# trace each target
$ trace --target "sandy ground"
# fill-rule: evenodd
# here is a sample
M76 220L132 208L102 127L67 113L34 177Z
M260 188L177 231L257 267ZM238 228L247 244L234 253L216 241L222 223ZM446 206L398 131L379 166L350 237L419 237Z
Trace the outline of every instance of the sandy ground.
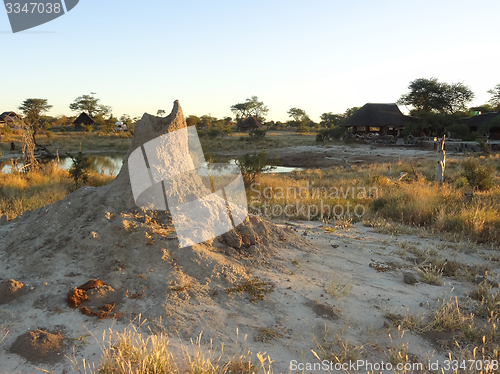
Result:
M346 165L344 159L348 161L351 165L359 165L373 163L396 163L403 160L412 159L416 161L435 159L436 155L435 151L429 150L424 150L414 147L389 146L358 144L351 145L328 145L306 146L296 146L270 149L266 152L272 157L276 156L282 166L290 167L321 168ZM240 150L238 151L226 151L214 152L212 154L227 157L241 157L246 151Z
M153 319L143 325L142 332L165 330L170 336L172 349L180 352L181 342L186 343L203 332L203 343L213 339L215 347L224 341L226 353L235 347L236 342L254 352L267 352L273 361L274 373L296 372L293 365L319 362L311 350L323 357L317 343L329 341L340 356L342 343L364 348L357 358L375 363L387 362L389 349L406 344L415 362L427 362L428 357L443 363L447 354L436 342L435 338L407 332L402 337L383 315L388 312L429 315L439 304L438 300L454 296L461 298L473 289L474 284L445 277L442 286L433 286L425 283L407 284L403 281L403 271L416 274L414 256L402 249L413 246L422 251L435 250L443 257L471 264L485 264L484 256L488 249L466 243L451 243L410 235L393 236L375 233L372 229L358 224L350 228L341 228L316 222L276 223L287 235L285 242L296 239L295 243L289 243L259 263L250 256L228 256L220 252L224 246L216 241L211 245L202 245L192 251L205 252L200 258L210 255L220 264L239 268L252 276L270 282L275 289L262 300L252 304L244 294L227 295L219 288L218 296L210 286L210 296L195 295L196 291L176 292L176 296L158 297L170 292L161 279L168 275L166 266L148 262L155 258L150 252L146 261L114 269L102 279L120 290L120 282L134 284L139 293L146 283L150 288L165 287L160 293L145 291L143 299L128 298L120 303L119 310L125 314L115 320L85 316L65 303L66 293L97 273L82 264L80 273L75 273L67 258L58 254L37 265L54 269L51 275L40 271L37 275L22 273L26 268L16 257L8 256L4 246L6 233L14 228L16 222L1 226L0 273L3 280L16 279L25 284L26 292L6 303L0 301L0 322L10 331L0 346L0 373L34 373L40 370L56 373L71 373L74 368L67 357L74 353L75 360L99 363L103 331L124 329L138 313ZM39 328L53 332L62 331L66 337L59 354L60 360L32 362L11 351L17 337ZM163 313L149 313L160 305ZM495 278L497 269L490 270L490 279ZM272 331L277 334L266 335L263 331Z

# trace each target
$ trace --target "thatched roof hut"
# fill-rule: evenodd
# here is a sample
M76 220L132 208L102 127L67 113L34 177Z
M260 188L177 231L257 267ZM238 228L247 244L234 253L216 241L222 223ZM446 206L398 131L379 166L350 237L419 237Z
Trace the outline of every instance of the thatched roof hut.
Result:
M6 125L13 127L17 124L15 123L22 121L22 120L21 116L12 111L7 111L0 114L0 127L4 127Z
M81 126L82 124L86 126L92 125L94 124L94 120L88 114L84 112L82 112L73 122L73 123L75 127L75 131L82 131L83 129Z
M245 120L241 121L239 125L238 126L238 131L246 132L247 131L251 131L261 127L261 124L252 116L248 116Z
M390 134L391 135L399 135L399 131L404 128L405 124L415 121L415 118L404 115L399 109L397 105L392 103L386 104L367 103L344 122L341 126L350 128L353 133L363 132L365 133L374 132L378 132L382 135Z
M481 126L486 125L491 121L493 121L500 117L500 112L489 112L491 113L486 113L468 118L463 119L464 123L469 127L471 131L478 131ZM489 129L489 138L492 140L500 140L500 119L498 119L498 124Z

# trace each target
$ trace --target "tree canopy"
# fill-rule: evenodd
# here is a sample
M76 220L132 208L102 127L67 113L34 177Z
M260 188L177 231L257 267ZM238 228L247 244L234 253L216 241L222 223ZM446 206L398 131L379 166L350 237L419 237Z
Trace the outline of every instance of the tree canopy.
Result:
M252 96L251 98L247 98L245 102L235 104L231 106L231 110L234 114L237 120L243 119L252 116L260 122L262 123L265 122L265 116L268 114L269 110L268 108L263 102L259 101L257 96Z
M488 93L492 95L489 101L487 102L492 106L498 108L496 109L500 109L500 84L498 84L492 89L487 91Z
M409 92L401 96L397 103L399 105L413 106L413 113L424 112L430 112L447 113L451 114L459 111L463 111L467 109L467 105L475 96L471 89L462 83L453 83L451 84L440 82L435 78L425 79L427 78L419 78L409 83Z
M107 115L111 113L111 107L99 104L100 99L96 98L92 95L83 95L76 98L74 102L69 105L69 108L73 111L82 112L86 112L89 116L93 117L98 114L103 116Z
M42 115L52 108L52 105L49 105L47 99L30 98L23 101L23 102L18 109L24 113L25 119L35 125L38 125L39 120Z

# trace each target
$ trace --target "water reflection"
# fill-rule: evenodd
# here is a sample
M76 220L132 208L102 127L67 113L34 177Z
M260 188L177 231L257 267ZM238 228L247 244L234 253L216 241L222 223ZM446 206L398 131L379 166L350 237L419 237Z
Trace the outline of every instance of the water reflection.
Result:
M106 174L107 175L117 175L122 167L124 154L101 154L99 155L92 155L88 158L91 164L91 169L97 172ZM69 157L61 157L58 164L59 168L67 170L72 166L72 159ZM285 173L304 169L289 167L278 166L268 173ZM1 173L10 173L12 169L11 162L9 161L0 161ZM217 163L215 167L215 171L218 168L224 168L224 164ZM229 160L229 165L235 165L235 160L233 159ZM19 167L23 166L23 162L18 162ZM221 172L223 174L222 169Z
M107 155L102 154L98 155L92 155L88 158L91 165L91 169L95 171L109 175L117 175L119 172L122 166L124 154L117 154ZM73 162L70 157L61 157L58 163L58 167L67 171L71 166ZM4 161L0 163L1 171L4 173L10 173L12 169L11 161ZM21 167L23 166L23 162L18 162L18 166ZM49 162L56 162L54 161L46 161Z

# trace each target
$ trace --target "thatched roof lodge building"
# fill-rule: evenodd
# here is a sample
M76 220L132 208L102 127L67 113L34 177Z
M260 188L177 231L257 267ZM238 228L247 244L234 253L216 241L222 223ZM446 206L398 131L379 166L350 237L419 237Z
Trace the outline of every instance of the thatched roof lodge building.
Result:
M73 121L74 128L75 126L75 131L82 131L83 129L81 126L82 124L86 126L92 125L94 124L94 120L87 113L83 112Z
M469 127L471 131L478 131L483 125L487 125L492 122L492 126L489 130L489 140L500 140L500 112L490 112L464 119L464 123Z
M8 126L12 128L16 127L17 124L22 121L22 120L21 116L12 111L7 111L0 114L0 127Z
M397 137L406 124L416 121L414 117L406 116L401 112L396 104L392 103L387 104L367 103L351 116L342 124L340 126L346 127L354 134L360 134L379 133L379 135L392 135Z
M249 116L244 120L239 123L238 127L238 131L244 132L248 131L252 131L256 129L261 127L261 125L253 116Z

